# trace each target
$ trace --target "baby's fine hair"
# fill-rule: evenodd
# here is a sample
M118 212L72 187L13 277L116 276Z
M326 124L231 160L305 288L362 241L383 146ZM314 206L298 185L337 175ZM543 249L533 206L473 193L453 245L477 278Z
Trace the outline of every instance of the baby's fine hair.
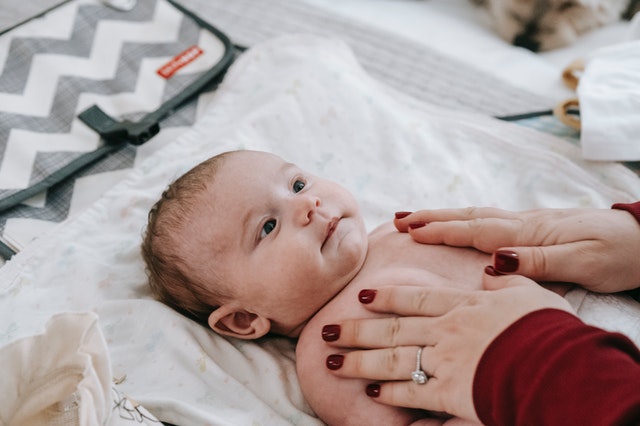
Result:
M203 282L192 273L193 265L189 265L179 247L185 245L179 244L183 229L193 218L198 206L202 201L202 195L212 183L219 168L230 152L226 152L213 157L199 164L184 174L170 185L151 209L148 215L148 221L141 248L151 291L157 299L181 313L203 324L207 324L208 317L217 306L213 301L220 300L221 294L216 292L217 286L211 284L215 279L211 277L211 281Z

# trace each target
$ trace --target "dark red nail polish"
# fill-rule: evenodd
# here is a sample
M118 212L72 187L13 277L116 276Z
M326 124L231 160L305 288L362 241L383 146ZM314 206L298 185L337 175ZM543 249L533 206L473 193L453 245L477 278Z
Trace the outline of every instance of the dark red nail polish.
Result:
M494 276L499 276L503 275L494 268L493 266L489 265L485 267L484 271L487 275Z
M370 397L371 397L375 398L380 396L380 384L375 383L377 384L371 384L367 385L366 390L366 394Z
M517 253L509 250L499 250L495 252L494 259L494 267L498 272L505 273L512 273L517 271L519 266L519 259Z
M333 370L337 370L341 368L343 364L344 358L344 356L339 354L332 354L327 357L326 361L326 365L328 369Z
M412 213L413 212L408 212L403 211L399 212L396 212L395 214L395 218L398 219L402 219L406 217Z
M423 227L426 226L427 223L423 221L419 221L417 222L413 222L409 223L408 227L411 229L418 229Z
M377 291L376 290L368 289L364 289L359 292L359 296L358 297L360 302L364 304L368 304L373 302L377 293Z
M322 339L327 342L333 342L339 339L340 335L341 329L339 325L332 324L330 325L325 325L322 330Z

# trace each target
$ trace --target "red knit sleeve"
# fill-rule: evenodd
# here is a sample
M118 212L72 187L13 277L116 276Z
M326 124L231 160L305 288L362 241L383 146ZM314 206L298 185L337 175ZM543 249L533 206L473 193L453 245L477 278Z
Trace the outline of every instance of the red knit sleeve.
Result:
M637 202L628 204L622 203L617 203L612 205L612 209L615 209L624 210L632 214L639 223L640 223L640 202Z
M480 420L487 425L555 425L560 424L583 425L640 425L640 352L630 340L621 334L608 332L586 325L578 318L566 312L553 309L545 309L528 314L513 324L493 341L485 352L477 368L473 388L474 403Z

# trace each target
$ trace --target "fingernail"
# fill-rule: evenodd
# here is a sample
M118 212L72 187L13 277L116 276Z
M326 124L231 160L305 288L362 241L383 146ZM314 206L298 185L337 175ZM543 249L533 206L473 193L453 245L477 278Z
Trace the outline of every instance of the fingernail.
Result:
M494 261L494 267L498 272L505 273L511 273L517 271L519 266L519 259L517 253L509 250L499 250L495 252Z
M402 219L406 217L412 213L413 212L408 212L403 211L399 212L396 212L395 214L395 218L398 219Z
M337 370L341 368L343 364L344 358L344 356L339 354L332 354L327 357L326 361L326 365L328 369L333 370Z
M338 340L340 336L340 333L341 329L339 325L332 324L330 325L325 325L322 330L322 339L327 342L332 342Z
M484 271L487 275L494 276L499 276L503 275L494 268L493 266L489 265L485 267Z
M375 398L380 396L380 384L368 384L366 388L366 394L370 397L371 397Z
M412 222L407 226L411 229L418 229L423 227L426 226L426 222L422 221L418 221L420 222Z
M359 296L358 297L360 302L364 304L368 304L373 302L377 293L377 291L376 290L368 289L364 289L359 292Z

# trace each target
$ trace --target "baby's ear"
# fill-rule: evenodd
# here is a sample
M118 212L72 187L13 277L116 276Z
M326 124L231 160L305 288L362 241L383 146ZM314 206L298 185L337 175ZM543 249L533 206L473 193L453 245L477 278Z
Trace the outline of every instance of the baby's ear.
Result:
M211 328L219 334L247 340L257 339L264 336L270 331L271 325L270 321L266 318L229 304L225 304L213 311L208 318L208 323Z

